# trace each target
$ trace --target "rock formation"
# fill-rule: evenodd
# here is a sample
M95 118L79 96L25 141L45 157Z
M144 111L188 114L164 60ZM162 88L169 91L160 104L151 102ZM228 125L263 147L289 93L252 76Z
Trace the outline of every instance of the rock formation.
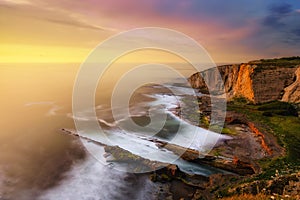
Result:
M298 67L295 73L296 75L296 79L294 83L293 83L289 86L284 89L284 94L282 98L283 101L290 102L300 102L300 67Z
M262 103L270 101L279 100L296 103L300 103L300 57L294 57L292 58L287 58L268 60L253 61L245 64L226 65L193 74L189 79L189 81L192 87L198 89L203 93L219 94L226 93L228 100L235 98L243 97L254 103ZM221 75L218 77L217 69ZM209 91L207 85L211 86Z

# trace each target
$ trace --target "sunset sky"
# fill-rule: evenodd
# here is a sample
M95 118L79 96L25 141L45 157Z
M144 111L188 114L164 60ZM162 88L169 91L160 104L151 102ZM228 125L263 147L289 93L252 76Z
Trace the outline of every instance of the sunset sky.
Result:
M113 0L107 1L99 0L0 0L0 23L1 27L0 44L0 62L82 62L87 56L100 42L117 33L135 28L146 27L162 27L177 30L193 38L205 47L215 61L219 63L229 62L244 62L255 59L300 55L300 1L296 0L285 1L279 0L229 0L225 1L217 0L126 0Z

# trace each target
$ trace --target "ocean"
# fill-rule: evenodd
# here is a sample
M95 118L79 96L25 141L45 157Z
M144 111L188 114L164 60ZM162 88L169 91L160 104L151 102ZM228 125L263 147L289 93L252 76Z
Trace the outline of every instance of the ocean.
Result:
M131 199L153 199L153 192L159 188L139 171L137 176L126 166L119 164L112 164L105 155L103 146L96 145L87 141L62 134L61 128L77 131L74 120L82 124L88 124L91 119L91 113L83 108L75 116L72 112L72 96L74 89L74 85L81 64L0 64L1 118L0 122L2 130L0 134L0 199L34 200L69 199L124 199L124 195ZM122 83L123 90L114 90L115 85L124 77L124 72L130 72L134 64L113 65L99 81L95 95L95 112L105 140L96 132L80 129L80 134L108 145L116 145L141 157L156 161L176 164L183 172L208 176L222 171L217 169L193 164L180 159L173 153L164 149L158 148L153 139L205 152L210 144L226 138L220 135L192 125L171 112L182 104L181 98L185 95L201 95L185 85L186 78L197 71L190 66L185 66L178 64L170 64L180 75L163 71L159 68L145 68L140 74L141 79L150 75L160 82L151 83L134 88L132 84L134 80L130 79L129 83ZM134 91L128 102L128 107L118 102L127 96L126 89ZM119 91L114 107L110 104L115 91Z

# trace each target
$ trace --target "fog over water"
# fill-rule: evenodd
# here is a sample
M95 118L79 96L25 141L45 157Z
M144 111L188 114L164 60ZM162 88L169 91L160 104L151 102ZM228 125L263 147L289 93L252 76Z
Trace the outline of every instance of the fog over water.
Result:
M81 199L121 199L122 195L128 195L133 199L139 199L147 193L151 193L155 186L145 178L137 178L133 175L113 169L105 162L106 166L100 163L91 155L84 150L77 140L68 136L61 134L60 128L75 129L72 112L72 96L73 86L80 64L0 64L1 117L0 124L1 129L0 136L0 199L73 199L77 197ZM134 153L147 156L150 151L159 151L156 146L143 138L154 135L147 135L147 131L141 132L130 130L124 131L117 126L126 127L127 120L125 116L122 121L115 121L111 115L110 98L114 85L126 70L130 69L132 64L127 67L112 66L100 80L95 96L96 111L101 125L112 140L117 142L120 146ZM166 112L171 107L176 105L180 99L164 93L155 94L155 87L146 87L139 90L130 103L130 111L140 123L146 123L147 109L164 104L162 112ZM214 173L214 170L189 165L183 161L178 161L178 165L184 170L192 173L207 174ZM161 84L180 82L179 77L172 77L154 69L146 70L141 76L150 73L155 74L162 79ZM189 142L189 125L186 123L184 133L177 139L170 135L175 144L184 146L185 140ZM174 64L171 66L187 77L196 71L191 67ZM86 143L87 147L100 157L103 157L103 148ZM170 157L171 153L161 152L160 157L148 157L156 160L161 160ZM170 123L181 123L179 119L170 112L168 114ZM89 113L83 113L81 120L89 121ZM141 185L133 192L128 190L135 184ZM158 135L161 140L167 141L171 138ZM130 142L140 144L140 148L135 148ZM187 93L189 89L177 87ZM195 148L200 145L201 140L199 144L190 144ZM198 129L201 133L206 131Z

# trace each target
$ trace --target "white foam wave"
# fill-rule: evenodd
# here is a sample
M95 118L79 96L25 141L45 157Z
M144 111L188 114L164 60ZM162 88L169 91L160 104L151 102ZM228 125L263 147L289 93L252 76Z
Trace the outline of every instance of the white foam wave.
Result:
M24 105L26 106L41 105L52 105L56 102L48 101L42 101L38 102L29 102Z
M63 107L64 106L53 105L51 109L50 107L50 109L46 114L46 116L53 116L58 115L57 111L61 110Z
M75 164L70 171L66 173L66 178L60 182L60 184L53 188L47 190L41 194L38 200L55 200L59 199L70 200L74 199L91 200L107 200L116 199L116 200L125 198L134 200L143 199L143 194L145 189L148 190L152 186L147 183L146 179L139 179L132 175L119 171L110 168L102 164L88 154L88 155L84 162ZM98 157L103 157L104 148L95 145L89 142L89 149L93 149L95 154L97 152Z

